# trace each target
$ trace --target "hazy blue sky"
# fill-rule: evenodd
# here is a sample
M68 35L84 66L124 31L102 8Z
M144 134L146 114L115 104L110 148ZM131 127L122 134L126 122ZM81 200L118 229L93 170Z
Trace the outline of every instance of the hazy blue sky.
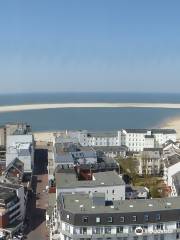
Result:
M53 91L148 91L175 92L180 92L180 0L151 0L147 1L143 0L33 0L29 1L21 0L0 0L0 93L12 92Z

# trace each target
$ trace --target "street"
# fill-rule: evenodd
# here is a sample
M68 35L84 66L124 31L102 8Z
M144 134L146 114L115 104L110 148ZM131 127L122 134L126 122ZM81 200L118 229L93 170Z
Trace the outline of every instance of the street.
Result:
M27 226L25 232L26 235L28 240L43 240L48 239L48 234L46 229L45 216L47 205L48 198L48 194L44 191L42 190L45 190L47 185L48 185L47 164L47 153L46 149L36 149L35 154L34 174L32 183L32 187L33 191L29 198L27 209L27 213L26 220Z

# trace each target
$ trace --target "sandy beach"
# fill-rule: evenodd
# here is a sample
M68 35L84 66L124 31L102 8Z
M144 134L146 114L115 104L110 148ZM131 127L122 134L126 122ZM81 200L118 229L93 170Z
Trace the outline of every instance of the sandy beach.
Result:
M162 128L175 129L177 132L177 139L179 139L180 141L180 116L178 117L174 117L166 119L160 124L154 127L155 128ZM55 136L57 135L61 135L63 133L59 131L45 131L43 132L34 132L34 136L36 141L40 142L43 141L47 142L51 142L53 141Z
M162 122L162 124L158 127L162 128L166 128L175 129L177 132L177 139L180 139L180 115L179 117L175 117L169 118Z
M34 104L18 105L4 106L0 106L0 112L12 112L19 111L34 110L53 109L57 109L76 108L156 108L175 109L180 109L180 105L179 103L175 104L177 103L53 103L51 104Z
M0 113L11 112L23 111L34 110L52 109L56 109L87 108L154 108L175 109L180 109L180 104L172 103L54 103L50 104L30 104L18 105L4 106L0 106ZM174 117L166 119L156 127L159 128L172 128L176 130L177 132L177 136L180 140L180 116L178 117ZM51 141L54 139L55 131L54 132L48 131L50 132L38 132L34 133L36 141Z

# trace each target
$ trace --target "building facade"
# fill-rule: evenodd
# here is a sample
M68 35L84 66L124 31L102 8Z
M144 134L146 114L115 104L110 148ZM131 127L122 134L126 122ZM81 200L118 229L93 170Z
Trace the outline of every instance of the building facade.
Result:
M55 217L56 223L52 222L52 219L49 219L50 226L52 226L51 239L72 240L79 239L81 240L86 239L109 240L107 239L116 240L172 240L179 239L180 225L180 213L179 198L168 198L161 200L154 199L148 200L139 200L115 201L110 205L106 205L106 202L96 198L94 199L87 194L63 194L59 196Z
M99 132L91 133L84 130L84 131L71 132L67 132L67 135L74 137L72 138L77 138L81 145L84 146L127 146L130 151L141 151L145 148L157 148L162 147L162 146L166 141L171 140L175 142L176 140L176 131L172 129L123 129L116 132Z

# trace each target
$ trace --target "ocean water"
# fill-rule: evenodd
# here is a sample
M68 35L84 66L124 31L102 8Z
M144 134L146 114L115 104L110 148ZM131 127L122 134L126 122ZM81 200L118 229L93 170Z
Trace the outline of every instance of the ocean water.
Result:
M32 129L35 131L41 131L60 130L69 129L73 130L77 129L100 130L115 130L123 128L143 128L158 127L165 119L173 117L180 116L180 110L176 109L130 108L103 108L97 109L91 108L85 109L60 109L38 110L31 110L19 112L0 113L0 125L9 122L25 121L32 125ZM180 103L180 94L160 94L116 93L60 93L51 94L45 93L47 94L28 94L6 95L0 95L0 105L32 104L35 103L50 103L79 102L77 103L86 102L137 102Z

